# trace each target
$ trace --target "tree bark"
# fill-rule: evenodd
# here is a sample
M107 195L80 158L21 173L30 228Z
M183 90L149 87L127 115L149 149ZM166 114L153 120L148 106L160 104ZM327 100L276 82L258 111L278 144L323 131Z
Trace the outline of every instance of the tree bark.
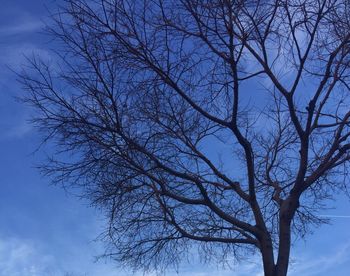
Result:
M269 233L263 234L260 240L260 250L262 255L264 272L264 276L286 276L288 271L289 262L291 245L291 225L292 219L296 211L299 206L299 203L296 197L291 197L284 201L281 207L280 213L279 232L279 242L278 255L276 264L275 264L273 247L271 237Z
M272 241L269 233L261 239L261 252L263 261L264 275L267 276L274 276L275 266L274 259L274 255Z
M291 241L291 223L294 216L295 212L299 206L299 202L297 197L291 197L284 201L281 207L280 213L279 232L279 245L277 262L275 268L273 276L287 276L290 255Z
M290 252L291 240L291 220L288 218L282 218L280 224L279 245L278 256L275 271L274 276L286 276L287 274L288 269Z

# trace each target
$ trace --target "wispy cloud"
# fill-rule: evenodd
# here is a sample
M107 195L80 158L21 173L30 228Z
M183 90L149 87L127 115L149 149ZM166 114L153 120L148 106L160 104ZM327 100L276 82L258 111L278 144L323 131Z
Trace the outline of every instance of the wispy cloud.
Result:
M350 218L350 215L334 215L328 214L330 215L319 215L319 217L326 218Z
M8 5L4 4L0 12L0 15L2 19L0 26L0 37L15 35L19 39L18 35L29 34L37 31L43 28L44 24L41 18L41 14L37 14L33 11L31 12L25 9L21 6L16 6L16 4L12 5ZM6 40L1 40L0 44L6 44Z
M56 273L51 268L55 262L54 258L49 255L43 254L36 249L35 244L28 240L24 240L13 238L8 239L0 239L0 275L5 275L20 276L24 275L31 276L35 276L54 275L51 273Z
M43 50L41 46L38 45L39 31L43 29L45 25L38 15L29 13L26 11L19 8L9 8L4 11L0 11L0 16L6 16L7 19L4 23L0 24L0 50L2 54L0 56L0 70L6 73L6 66L10 66L12 68L17 67L23 60L24 55L30 55L34 53L43 54L47 55L47 51Z
M291 267L290 271L292 276L305 275L313 276L320 275L326 275L327 271L330 271L336 267L347 262L350 262L350 256L349 252L350 248L350 241L346 241L343 245L337 247L334 251L322 256L318 256L314 255L309 257L303 256L295 259L294 263Z
M17 23L13 25L1 26L0 29L0 36L19 35L19 34L35 32L43 28L44 24L40 21L35 19L31 19L29 20Z
M123 275L112 266L100 264L100 265L90 262L89 263L78 261L70 263L66 259L74 258L77 260L76 256L69 256L70 251L66 251L68 256L56 256L54 251L52 254L48 253L38 244L35 241L12 237L5 239L0 237L0 275L21 276L62 276L66 275L83 276L97 276L101 275L108 276L114 276Z
M0 275L23 276L21 275L32 276L53 276L64 275L68 272L72 272L72 275L84 275L95 276L99 275L112 276L120 275L149 276L155 276L159 274L153 273L145 274L141 273L129 274L121 271L110 266L100 269L92 269L93 263L90 268L87 264L76 263L76 267L67 267L63 268L58 264L62 263L54 256L42 251L33 241L15 238L5 239L0 239ZM290 276L309 275L307 276L325 275L326 271L330 270L334 267L344 263L350 261L350 257L348 253L350 249L350 241L339 247L335 251L323 256L319 257L312 256L308 257L302 256L295 259L290 269ZM212 267L198 266L191 267L188 271L172 272L165 274L168 276L210 276L212 275L225 276L233 275L238 276L244 276L248 275L255 276L263 276L262 268L258 261L258 256L253 261L236 265L233 269L216 269Z
M23 121L18 124L18 125L11 127L6 131L6 130L4 131L2 136L0 136L4 139L18 139L23 137L27 134L32 130L32 126L26 121Z

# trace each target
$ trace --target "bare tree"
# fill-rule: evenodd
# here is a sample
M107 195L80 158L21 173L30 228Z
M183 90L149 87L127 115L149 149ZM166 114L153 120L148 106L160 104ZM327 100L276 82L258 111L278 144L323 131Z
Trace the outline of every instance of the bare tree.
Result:
M208 261L224 261L230 256L244 257L248 250L260 252L265 274L271 276L287 275L292 237L303 237L310 228L323 222L316 214L338 190L345 191L348 174L350 123L349 99L350 81L350 5L348 0L206 0L67 0L54 19L49 31L57 40L57 56L50 65L37 58L30 59L30 66L22 72L20 80L28 92L26 99L37 111L34 121L46 135L45 140L55 141L57 153L42 169L57 182L82 187L85 195L108 213L109 225L106 235L109 241L108 254L118 261L138 269L161 269L177 263L195 246Z

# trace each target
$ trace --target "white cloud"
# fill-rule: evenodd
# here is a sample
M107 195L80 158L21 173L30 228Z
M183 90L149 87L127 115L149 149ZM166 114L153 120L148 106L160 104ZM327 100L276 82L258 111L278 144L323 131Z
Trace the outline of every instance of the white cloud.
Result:
M0 237L0 276L63 276L67 275L78 276L97 276L101 275L108 276L113 276L122 275L111 266L102 263L97 265L93 262L80 262L83 260L78 260L77 256L58 256L45 252L42 246L32 240L28 240L19 238L12 237L5 239ZM72 263L68 262L67 259L71 259ZM67 250L68 255L70 251Z
M322 218L322 217L327 218L350 218L350 215L333 215L329 214L331 215L317 215Z
M2 17L4 23L0 26L0 37L12 36L16 35L16 38L21 38L17 36L20 35L29 34L37 31L43 28L44 24L39 15L29 11L20 6L16 5L16 2L11 5L2 7L0 14ZM1 41L1 45L2 44L6 43L7 39Z
M17 125L10 128L6 131L3 132L3 134L2 138L5 139L12 139L12 138L16 139L24 137L27 134L32 130L32 126L26 121L24 120Z
M0 36L16 35L26 33L34 32L39 30L43 28L44 24L38 20L34 19L30 19L25 21L17 23L18 24L5 26L0 27Z
M156 273L133 273L117 269L113 264L86 262L82 260L78 260L74 262L75 256L70 257L73 262L68 264L64 260L67 256L63 258L46 253L35 241L16 238L0 239L0 275L23 276L59 276L70 275L99 276L97 275L112 276L122 275L129 276L156 276ZM350 240L328 254L320 256L302 254L294 260L290 267L289 275L293 276L304 275L313 276L322 275L333 268L350 261L350 256L348 253L350 249ZM180 269L179 273L173 272L168 272L164 275L171 276L209 276L213 275L222 276L227 276L231 275L240 276L263 276L259 255L241 263L233 263L232 269L222 269L211 266L205 266L197 264L189 266L184 270Z
M55 262L54 256L43 254L36 248L34 243L28 240L23 240L15 238L11 238L7 239L0 239L0 275L23 276L23 275L30 276L49 276L52 272L55 273L51 268Z
M350 261L350 256L349 252L350 248L350 241L346 241L343 245L339 246L334 251L322 256L303 256L295 259L294 264L291 266L290 273L292 276L305 275L313 276L320 275L333 268Z
M0 50L2 54L0 56L0 67L1 73L9 73L4 66L9 66L13 69L16 70L23 61L24 54L29 56L34 53L47 58L49 52L38 45L38 37L39 31L43 30L45 24L37 15L29 13L19 7L12 7L0 12L0 16L5 13L8 18L7 23L0 26Z

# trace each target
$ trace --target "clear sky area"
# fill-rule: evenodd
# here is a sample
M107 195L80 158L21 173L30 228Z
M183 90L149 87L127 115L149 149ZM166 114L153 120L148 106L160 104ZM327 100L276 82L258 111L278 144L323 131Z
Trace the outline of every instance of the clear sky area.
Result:
M38 134L28 121L31 110L15 99L23 93L13 72L9 68L20 71L20 65L25 62L24 56L34 53L48 57L50 56L48 40L41 32L49 14L48 10L54 11L62 1L42 0L1 0L0 13L0 216L0 276L52 276L85 275L89 276L136 275L129 269L120 269L117 264L105 259L97 261L96 257L103 254L103 245L98 239L98 235L103 231L104 217L99 211L92 208L87 201L80 199L71 191L64 191L62 188L50 185L49 179L42 177L34 166L43 159L43 151L36 151L40 141ZM313 234L296 242L292 252L290 275L345 276L350 274L350 200L342 195L337 195L335 200L329 204L331 208L323 214L331 218L331 224L315 229ZM262 275L259 258L251 257L248 262L231 263L231 270L211 265L201 265L196 261L182 264L178 273L171 271L165 275L216 275L220 276L229 275L245 276Z

